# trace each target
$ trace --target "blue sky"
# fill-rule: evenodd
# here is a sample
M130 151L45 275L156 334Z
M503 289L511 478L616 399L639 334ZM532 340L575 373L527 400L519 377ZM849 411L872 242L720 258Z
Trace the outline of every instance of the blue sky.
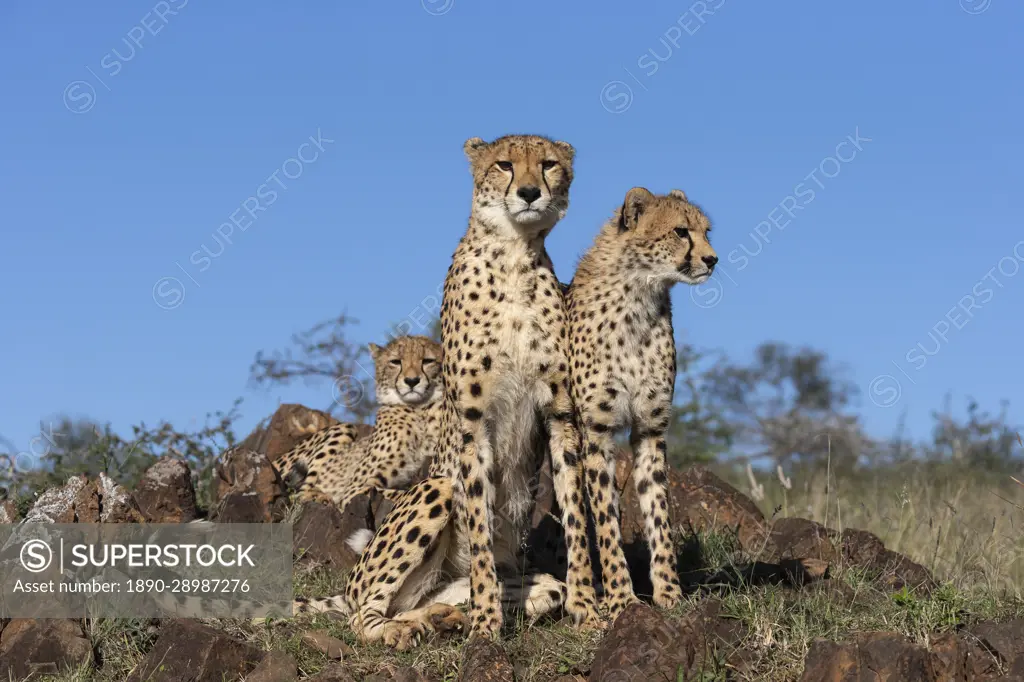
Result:
M905 411L912 436L927 436L930 412L950 390L959 406L971 395L993 409L1006 397L1016 422L1024 421L1024 366L1019 357L1024 328L1024 237L1018 203L1023 182L1022 5L1008 0L914 0L900 3L742 2L550 3L528 0L511 5L453 0L393 3L137 1L81 4L14 0L0 10L5 125L0 126L2 207L0 290L0 434L27 448L40 419L61 411L108 421L125 434L132 423L165 419L186 427L243 395L243 433L281 401L323 405L331 399L330 386L251 391L246 374L256 351L284 346L291 333L345 310L361 321L356 337L381 343L388 325L411 315L437 290L468 217L471 183L461 145L467 137L530 131L565 139L578 148L572 206L548 242L560 277L568 282L577 258L630 187L682 188L712 216L721 266L711 285L674 291L677 337L743 358L761 341L772 339L824 348L863 392L860 409L874 434L889 434Z

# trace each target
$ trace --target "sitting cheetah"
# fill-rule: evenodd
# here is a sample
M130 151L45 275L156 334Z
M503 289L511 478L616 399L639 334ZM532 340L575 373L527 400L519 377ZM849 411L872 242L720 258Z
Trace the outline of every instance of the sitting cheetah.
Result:
M676 367L669 289L677 282L700 284L709 278L718 259L708 240L710 225L707 216L678 189L659 197L642 188L633 188L580 262L568 292L571 361L570 374L577 420L583 436L588 494L596 524L603 587L612 619L635 599L621 544L617 493L614 485L616 433L628 428L635 458L634 479L645 521L645 532L651 551L651 575L656 605L668 608L681 600L667 510L665 440L673 398Z
M455 251L445 284L441 318L445 394L440 447L427 480L408 490L380 527L351 575L344 596L300 604L300 610L337 610L350 613L350 626L364 642L379 640L403 650L415 644L428 629L462 628L464 617L454 606L468 601L473 634L495 637L502 627L502 606L518 605L532 618L562 605L580 623L599 625L589 563L582 495L583 473L568 381L568 343L563 296L543 241L567 210L574 152L570 145L538 136L502 137L489 144L475 137L464 144L475 183L469 228ZM548 450L569 553L568 587L548 574L524 576L519 557L533 501L530 484Z
M344 509L351 499L371 487L387 490L405 487L421 472L425 461L433 455L437 447L442 402L440 345L423 336L403 336L396 338L382 348L374 344L368 345L375 364L376 395L379 406L375 426L369 436L358 438L356 425L342 423L316 432L280 458L275 464L285 480L304 477L299 488L299 499L312 499L319 492Z

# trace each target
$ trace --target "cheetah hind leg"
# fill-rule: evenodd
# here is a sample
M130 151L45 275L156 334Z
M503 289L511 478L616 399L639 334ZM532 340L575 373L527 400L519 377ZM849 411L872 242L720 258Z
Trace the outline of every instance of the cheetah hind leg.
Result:
M377 487L372 489L376 490L384 499L396 505L398 502L407 491L401 489L383 488Z
M464 616L451 604L441 604L428 596L452 580L439 569L451 540L452 489L450 479L432 478L415 485L402 495L361 555L348 583L346 597L356 607L349 619L350 627L363 644L381 641L402 651L416 645L428 630L439 631L459 629L464 626Z

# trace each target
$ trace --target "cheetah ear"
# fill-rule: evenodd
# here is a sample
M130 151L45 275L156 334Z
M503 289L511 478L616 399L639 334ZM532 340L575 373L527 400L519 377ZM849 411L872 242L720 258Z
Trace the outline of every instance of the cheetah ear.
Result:
M653 194L645 188L641 187L633 187L626 195L620 214L620 232L635 229L638 223L640 217L654 198Z
M367 347L374 361L376 361L380 354L383 349L376 344L372 343L368 343Z
M481 153L483 151L489 146L484 140L478 137L471 137L464 144L464 152L471 163L471 164L475 164Z
M673 189L669 192L669 196L685 201L688 201L685 193L681 190L677 189Z
M570 144L566 142L562 141L555 141L554 144L559 150L566 154L570 163L574 160L575 154L576 153L574 147Z

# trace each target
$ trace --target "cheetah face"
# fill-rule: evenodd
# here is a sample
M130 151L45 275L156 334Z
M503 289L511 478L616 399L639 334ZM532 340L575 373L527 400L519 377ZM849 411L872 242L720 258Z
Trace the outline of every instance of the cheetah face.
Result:
M438 344L423 336L402 336L394 339L383 348L373 344L368 345L375 364L376 394L379 405L394 405L423 406L434 403L442 397L441 380L441 348Z
M572 178L572 164L575 150L568 143L550 140L541 136L512 135L487 143L479 138L470 138L464 145L465 152L470 161L475 184L473 213L488 225L512 236L518 235L526 237L545 236L566 213L568 206L568 193Z
M709 241L710 221L699 206L689 202L682 190L672 190L668 195L656 196L644 188L638 187L628 191L619 215L620 236L628 241L629 263L647 278L673 283L678 282L694 285L703 283L709 279L718 260L717 256Z

